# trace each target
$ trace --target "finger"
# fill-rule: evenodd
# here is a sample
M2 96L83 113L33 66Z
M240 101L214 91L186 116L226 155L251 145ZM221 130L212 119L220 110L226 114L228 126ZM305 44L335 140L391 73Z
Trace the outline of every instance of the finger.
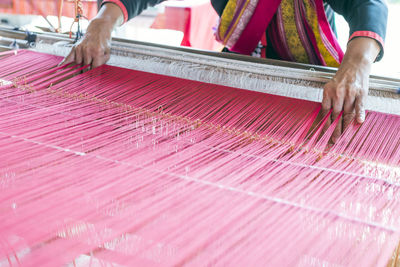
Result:
M106 46L104 51L104 55L108 57L107 62L111 54L111 47L110 46Z
M92 58L91 54L87 52L83 55L84 60L83 61L83 65L85 66L87 65L92 64L93 59Z
M348 95L346 99L345 100L344 104L343 123L342 131L344 131L348 126L354 120L355 116L355 96L353 95Z
M104 60L103 64L107 63L109 61L111 54L109 50L107 50L109 51L105 53Z
M70 63L74 62L75 56L75 47L73 47L70 52L59 64L59 66L65 65Z
M109 58L109 56L104 55L104 57L95 57L92 62L92 66L91 64L92 69L100 66L104 64Z
M322 100L322 110L321 108L322 116L324 117L328 114L331 109L331 103L332 105L331 98L329 96L324 94L324 96Z
M332 120L333 122L339 116L343 108L343 100L339 99L340 100L336 100L333 105ZM342 117L341 117L338 122L334 131L332 135L332 139L331 139L333 143L337 143L336 142L340 136L342 131Z
M367 94L363 92L356 98L355 103L355 107L356 119L358 123L363 123L365 120L365 106L366 98Z
M332 107L332 100L328 92L328 88L324 88L324 92L322 102L322 108L321 112L322 116L322 120L327 116L330 111ZM329 127L331 123L331 121L330 116L327 120L327 121L323 127L323 132L325 132Z
M81 50L80 46L77 46L75 50L75 60L74 60L76 64L80 64L78 65L82 64L83 60L82 54L82 50Z

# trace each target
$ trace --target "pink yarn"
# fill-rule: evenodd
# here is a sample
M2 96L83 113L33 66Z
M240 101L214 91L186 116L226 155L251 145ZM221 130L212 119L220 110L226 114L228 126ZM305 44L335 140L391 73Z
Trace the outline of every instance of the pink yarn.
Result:
M70 66L57 67L59 57L28 51L19 51L17 55L6 53L0 54L0 226L0 266L60 266L66 264L104 266L111 264L131 266L386 266L399 241L400 207L400 116L368 112L365 123L348 127L335 145L328 143L338 119L322 134L325 118L312 130L320 108L319 103L282 97L114 67L104 66L80 73L88 67Z

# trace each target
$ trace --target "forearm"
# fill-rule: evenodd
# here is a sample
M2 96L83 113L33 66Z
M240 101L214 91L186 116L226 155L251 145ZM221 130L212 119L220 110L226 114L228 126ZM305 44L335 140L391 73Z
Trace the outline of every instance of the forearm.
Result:
M124 20L124 15L120 7L113 3L110 2L108 3L103 4L95 18L92 20L96 21L98 20L103 22L105 26L109 27L110 30L113 30L114 28L119 26L123 24Z
M348 44L347 49L342 62L333 80L340 80L345 83L354 83L353 78L360 76L366 76L368 79L373 61L374 62L380 51L380 47L377 41L373 39L365 37L359 37L351 40ZM366 87L365 90L369 90Z
M109 3L113 3L119 7L122 11L124 16L124 22L125 22L139 15L146 9L150 6L155 6L155 5L160 3L165 0L103 0L102 5L108 4Z
M371 38L365 37L359 37L351 40L348 44L346 52L341 65L354 65L355 67L360 66L370 66L376 59L380 51L380 46L377 41Z

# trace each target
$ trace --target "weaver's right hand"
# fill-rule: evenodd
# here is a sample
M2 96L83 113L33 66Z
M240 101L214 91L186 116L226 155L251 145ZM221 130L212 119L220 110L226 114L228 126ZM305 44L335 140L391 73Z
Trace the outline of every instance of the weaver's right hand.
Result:
M112 3L105 3L102 7L96 17L91 21L83 38L76 44L74 46L69 54L61 63L61 65L75 62L76 64L91 65L91 69L97 67L107 62L110 58L111 38L111 34L114 28L122 24L124 19L122 10L116 5Z

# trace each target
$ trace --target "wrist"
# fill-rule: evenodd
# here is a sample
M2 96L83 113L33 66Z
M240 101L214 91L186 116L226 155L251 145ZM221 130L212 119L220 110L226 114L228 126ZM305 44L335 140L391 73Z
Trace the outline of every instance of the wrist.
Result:
M373 64L375 59L364 54L352 54L345 58L344 59L341 65L346 66L349 68L354 68L354 70L359 69L363 69L364 71L368 71L372 68L372 64Z
M349 42L345 56L342 62L350 62L359 65L370 66L374 62L380 51L380 47L377 41L371 38L365 37L358 37L353 39Z

